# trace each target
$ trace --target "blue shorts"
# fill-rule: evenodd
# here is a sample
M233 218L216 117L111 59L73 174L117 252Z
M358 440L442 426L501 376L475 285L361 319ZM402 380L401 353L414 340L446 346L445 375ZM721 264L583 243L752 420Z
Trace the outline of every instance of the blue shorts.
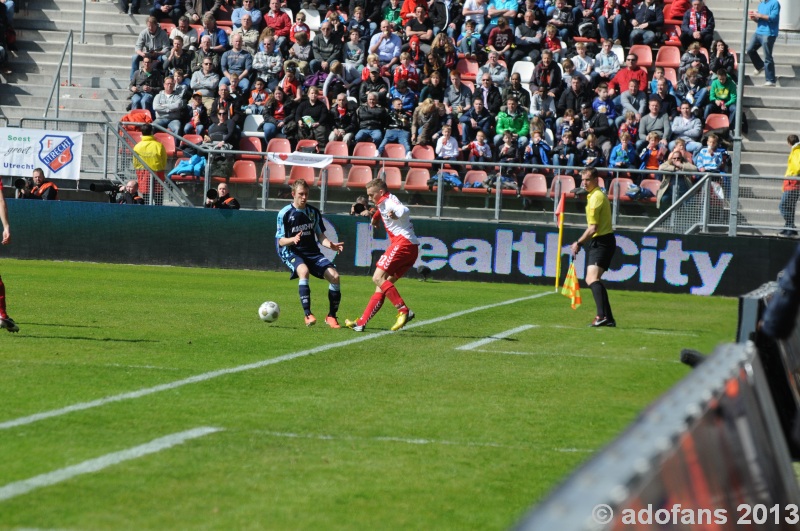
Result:
M329 268L335 268L335 265L322 254L320 253L312 255L303 255L293 253L288 257L282 259L292 273L290 279L298 278L296 269L299 265L304 264L308 267L310 274L317 278L324 279L325 271Z

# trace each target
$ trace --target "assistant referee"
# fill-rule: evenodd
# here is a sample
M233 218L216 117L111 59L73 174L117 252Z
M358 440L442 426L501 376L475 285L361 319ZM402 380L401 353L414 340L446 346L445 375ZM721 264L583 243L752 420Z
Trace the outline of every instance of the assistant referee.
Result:
M590 326L595 327L616 327L609 301L607 291L601 280L602 275L609 267L616 250L616 241L611 222L611 209L609 200L598 184L598 174L595 168L587 167L581 170L582 184L588 193L587 197L586 214L588 227L578 240L571 245L571 251L574 258L582 246L587 248L587 270L585 280L592 292L596 304L597 314Z

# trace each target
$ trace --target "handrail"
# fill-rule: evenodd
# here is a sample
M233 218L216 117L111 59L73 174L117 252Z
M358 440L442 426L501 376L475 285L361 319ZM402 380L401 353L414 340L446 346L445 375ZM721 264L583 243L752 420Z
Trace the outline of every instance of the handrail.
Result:
M711 174L706 173L687 191L679 198L673 201L669 208L661 214L642 231L645 233L649 233L665 219L672 216L675 211L692 198L699 193L701 189L708 190L708 183L711 177ZM708 210L704 204L703 217L708 218ZM673 198L677 191L677 184L673 188ZM709 195L706 192L706 197ZM687 172L680 172L684 174Z
M69 58L68 69L67 86L72 86L72 80L73 53L74 37L73 30L70 30L67 37L59 62L56 68L50 93L42 115L43 118L48 118L49 109L53 100L54 92L56 96L55 117L59 118L60 86L61 88L61 70L68 49L69 51Z

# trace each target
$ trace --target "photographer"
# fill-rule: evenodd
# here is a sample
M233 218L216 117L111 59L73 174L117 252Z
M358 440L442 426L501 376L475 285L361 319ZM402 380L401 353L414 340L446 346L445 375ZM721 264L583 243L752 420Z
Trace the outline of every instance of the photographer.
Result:
M119 191L119 196L116 202L119 204L144 205L145 203L144 199L138 194L138 184L137 180L130 180L124 185L120 186Z
M207 199L205 204L205 208L230 209L239 210L240 206L237 200L230 196L227 183L220 183L217 188L217 190L210 189L207 194Z
M17 198L22 199L49 200L58 200L58 187L53 183L45 179L44 171L40 168L35 168L33 172L32 182L22 179L18 179L15 183L17 190Z

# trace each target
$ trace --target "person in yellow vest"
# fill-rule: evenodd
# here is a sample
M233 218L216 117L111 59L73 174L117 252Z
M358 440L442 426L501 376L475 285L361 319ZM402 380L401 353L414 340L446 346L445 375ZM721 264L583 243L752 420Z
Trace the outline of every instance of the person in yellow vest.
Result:
M581 247L586 247L587 260L586 283L591 290L596 304L597 314L590 326L595 327L617 327L610 305L607 291L601 280L602 275L607 271L616 250L616 240L612 228L610 203L607 197L598 184L598 174L596 168L587 167L581 170L582 184L587 192L586 214L588 227L577 241L571 245L571 254L576 257Z
M45 200L58 200L58 187L53 183L45 179L44 169L38 168L33 170L32 180L33 178L33 186L29 189L22 189L18 190L18 198L26 199Z
M782 236L794 237L798 235L795 223L795 212L797 203L800 198L800 181L787 179L783 181L783 194L779 205L779 209L785 221L785 228L778 234ZM791 148L790 154L788 159L785 177L800 177L800 139L798 135L792 134L787 137L787 141Z
M162 179L166 178L164 172L167 166L167 156L165 148L159 141L154 138L152 125L145 124L141 126L142 139L134 146L134 151L141 159L145 166L135 157L133 157L133 167L136 171L139 188L140 193L146 194L150 192L149 186L150 176L149 169L155 172ZM157 181L153 188L154 200L157 204L161 204L162 194L162 187Z
M220 183L215 193L210 193L214 190L210 190L204 206L207 208L226 209L233 209L237 210L240 209L240 203L233 197L230 195L227 183Z

